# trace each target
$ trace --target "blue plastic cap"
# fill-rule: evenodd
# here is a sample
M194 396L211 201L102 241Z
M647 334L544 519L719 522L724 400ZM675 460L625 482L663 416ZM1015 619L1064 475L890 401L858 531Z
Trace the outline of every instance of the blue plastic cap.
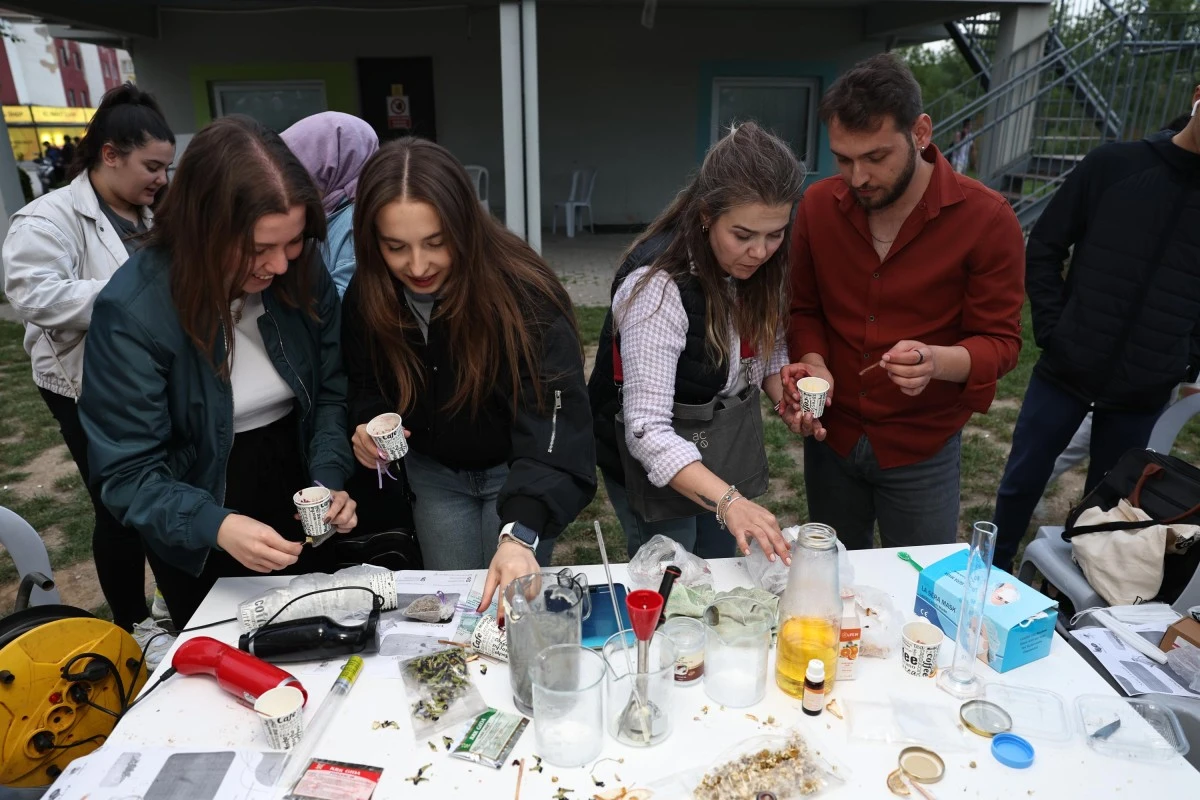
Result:
M1023 769L1031 766L1034 759L1034 749L1030 743L1022 737L1009 733L1001 733L993 737L991 747L992 754L1000 763L1015 769Z

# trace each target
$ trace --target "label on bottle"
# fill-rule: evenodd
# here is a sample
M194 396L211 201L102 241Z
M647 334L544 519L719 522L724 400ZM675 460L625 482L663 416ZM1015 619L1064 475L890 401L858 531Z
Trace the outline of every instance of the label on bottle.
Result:
M355 682L364 664L363 659L359 656L355 655L351 656L339 675L338 680L346 680L351 686Z
M681 653L677 658L674 668L674 681L681 683L691 683L704 675L704 654L703 649L691 652Z
M813 689L810 685L806 684L804 690L802 703L804 710L811 712L818 713L823 710L825 691L823 685L821 689Z

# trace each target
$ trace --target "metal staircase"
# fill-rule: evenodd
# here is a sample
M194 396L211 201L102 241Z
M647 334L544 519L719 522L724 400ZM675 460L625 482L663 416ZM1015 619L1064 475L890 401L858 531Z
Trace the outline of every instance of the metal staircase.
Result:
M1022 57L996 64L995 45L999 16L993 13L948 24L951 36L975 75L926 106L935 123L934 140L949 158L961 147L974 145L979 158L973 174L1008 197L1023 226L1031 226L1067 175L1090 150L1104 142L1137 139L1166 127L1168 122L1185 112L1200 71L1200 3L1172 2L1172 8L1191 5L1193 10L1158 11L1154 0L1059 0L1052 14L1049 32L1023 50ZM956 143L954 137L966 120L972 121L971 140Z

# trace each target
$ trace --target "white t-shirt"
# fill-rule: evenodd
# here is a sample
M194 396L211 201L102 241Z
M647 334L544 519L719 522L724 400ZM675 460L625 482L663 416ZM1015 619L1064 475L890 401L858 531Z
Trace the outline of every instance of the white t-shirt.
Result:
M295 397L290 387L279 374L269 357L257 321L265 313L261 293L245 295L245 305L241 309L241 319L235 326L233 357L230 371L234 406L234 434L262 427L284 418L293 409ZM233 308L236 313L239 304L235 303Z

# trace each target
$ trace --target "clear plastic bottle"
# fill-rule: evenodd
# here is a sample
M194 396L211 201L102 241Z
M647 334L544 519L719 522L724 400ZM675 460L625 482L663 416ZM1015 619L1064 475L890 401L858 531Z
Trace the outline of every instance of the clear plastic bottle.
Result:
M784 692L799 699L803 698L806 671L811 660L818 659L824 664L826 694L831 691L836 677L836 666L842 611L839 581L837 537L832 527L817 523L809 523L802 526L793 549L788 581L780 606L780 624L776 665L776 683Z
M315 573L294 577L287 586L274 589L239 605L239 617L245 630L254 630L265 624L290 601L313 591L343 587L365 587L383 597L383 611L397 608L397 599L394 573L389 569L368 565L358 565L340 570L332 574ZM371 610L373 599L368 592L357 589L343 591L330 591L306 597L291 604L273 622L323 616L344 624L365 619Z

